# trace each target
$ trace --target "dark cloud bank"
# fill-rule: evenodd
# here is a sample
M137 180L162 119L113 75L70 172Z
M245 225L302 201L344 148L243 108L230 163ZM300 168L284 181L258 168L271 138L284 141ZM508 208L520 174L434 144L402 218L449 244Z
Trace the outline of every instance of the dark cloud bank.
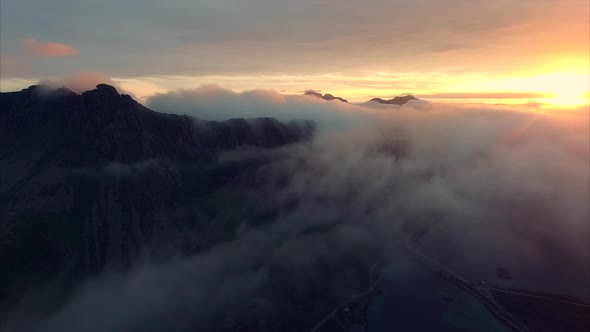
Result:
M221 163L252 158L266 158L270 161L256 171L260 182L250 194L260 197L260 205L275 206L277 211L257 226L244 223L232 239L191 257L179 258L162 263L146 262L126 273L107 273L81 286L63 308L49 318L31 319L22 310L12 315L15 326L32 331L140 331L181 330L186 326L230 326L245 313L249 316L270 317L287 303L276 303L267 290L274 282L287 282L287 288L302 292L314 288L313 283L342 284L342 299L348 298L347 278L357 278L353 267L369 265L375 257L394 253L407 237L413 237L415 244L446 264L473 278L489 278L498 265L511 269L518 287L566 293L589 299L589 180L589 118L587 109L549 113L528 112L525 108L434 104L422 102L376 109L323 101L310 97L281 95L271 92L252 91L239 94L213 87L152 97L148 106L162 112L190 114L203 119L219 119L235 117L275 116L280 119L314 119L321 125L315 141L272 151L242 149L220 156ZM351 268L331 274L325 268L335 262ZM280 272L291 276L285 279L275 276ZM331 282L325 276L342 278Z

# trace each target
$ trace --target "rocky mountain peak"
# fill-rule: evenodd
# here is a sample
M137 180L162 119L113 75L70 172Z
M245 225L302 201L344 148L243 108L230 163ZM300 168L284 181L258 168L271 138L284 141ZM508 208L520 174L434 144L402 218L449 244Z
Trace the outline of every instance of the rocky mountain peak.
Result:
M399 105L399 106L403 105L412 100L420 100L412 95L406 95L404 96L397 96L392 99L387 100L380 98L374 98L369 101L372 102L376 102L382 104L395 105Z
M336 100L338 100L345 103L349 103L348 102L346 99L339 97L337 97L333 95L328 93L324 95L314 90L308 90L306 91L305 91L304 95L307 95L314 96L321 99L329 101Z
M115 87L111 86L107 84L99 84L96 86L96 90L100 93L104 95L120 96L119 95L119 94Z
M97 99L104 100L110 100L119 99L120 95L115 87L105 84L98 84L95 89L86 91L81 94L85 98L89 98L99 100Z

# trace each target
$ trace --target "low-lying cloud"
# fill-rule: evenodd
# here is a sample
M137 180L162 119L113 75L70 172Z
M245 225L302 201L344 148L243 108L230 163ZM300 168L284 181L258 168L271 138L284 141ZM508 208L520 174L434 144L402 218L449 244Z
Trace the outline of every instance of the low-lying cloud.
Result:
M432 240L432 246L441 246L444 238L448 251L438 250L442 258L459 267L463 258L477 266L485 252L490 260L519 270L519 262L533 262L521 271L523 288L539 273L555 279L556 288L567 288L560 278L579 281L590 275L586 262L590 259L590 216L588 204L590 198L589 115L587 107L571 110L537 109L525 106L462 105L413 102L403 106L355 105L323 101L301 96L284 96L271 92L246 92L238 94L217 88L157 96L150 100L150 105L156 109L215 119L248 116L275 116L287 120L294 118L309 118L320 122L318 137L312 146L294 150L282 159L279 167L267 171L269 175L285 173L294 175L290 187L275 189L280 195L288 193L307 202L320 201L310 215L317 213L340 217L353 216L378 222L382 216L381 225L388 227L400 220L409 223L417 220L448 224L447 230L454 229ZM337 130L324 130L333 123L346 123ZM590 297L590 289L583 287L583 296Z
M244 222L234 238L203 253L162 264L147 264L126 274L102 277L82 288L57 314L46 320L28 320L29 328L47 331L140 331L182 329L183 324L205 328L231 325L245 313L251 317L270 317L285 306L269 289L271 284L288 282L287 287L303 292L323 282L323 288L340 282L326 277L321 265L337 261L348 273L335 273L344 279L354 270L347 262L370 264L372 255L386 256L407 238L446 265L471 278L491 278L497 266L504 266L513 272L516 287L564 293L590 298L589 279L590 187L589 117L587 109L538 113L525 108L421 103L375 109L301 96L284 96L270 91L232 92L211 86L191 91L181 91L150 98L149 106L158 111L191 115L204 119L271 116L284 120L313 119L321 124L314 142L294 145L270 152L270 161L257 170L257 178L262 179L252 191L266 205L277 208L270 221L259 225ZM221 163L251 156L255 151L240 150L226 153L219 158ZM340 291L344 300L352 291L344 286L322 296L331 296ZM273 276L277 268L293 277L287 281Z
M313 120L321 126L330 128L348 126L367 120L370 109L337 101L329 102L313 96L297 95L284 95L271 90L254 90L237 93L214 85L207 85L196 89L175 91L150 97L147 101L147 106L157 111L166 113L187 114L203 120L224 120L232 118L274 117L282 121L296 120L300 119Z

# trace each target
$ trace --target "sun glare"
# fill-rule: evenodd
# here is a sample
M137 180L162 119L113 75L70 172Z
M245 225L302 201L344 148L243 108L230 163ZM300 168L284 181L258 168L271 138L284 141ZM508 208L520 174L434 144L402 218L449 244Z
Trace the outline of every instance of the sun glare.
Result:
M586 104L588 104L587 96L590 89L590 75L573 74L563 73L556 73L539 76L531 79L530 86L537 91L551 93L544 101L550 104L561 106L576 106Z
M541 94L541 96L530 100L544 104L563 107L574 107L589 104L590 76L587 72L583 74L579 71L575 72L558 72L518 77L508 77L480 82L471 84L470 88L476 91L501 91L528 92Z

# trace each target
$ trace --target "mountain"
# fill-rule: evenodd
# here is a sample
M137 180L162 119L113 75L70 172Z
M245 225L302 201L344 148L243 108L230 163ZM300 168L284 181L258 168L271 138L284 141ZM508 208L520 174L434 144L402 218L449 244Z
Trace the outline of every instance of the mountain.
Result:
M384 104L403 105L412 100L420 100L411 95L407 95L403 96L397 96L392 99L388 100L385 100L381 98L374 98L369 101L371 102L376 102L382 104Z
M312 262L322 274L299 275L300 263L293 264L281 258L280 250L289 251L291 241L277 233L275 239L254 243L259 230L272 230L276 222L305 201L282 191L295 178L288 163L314 136L315 123L302 120L283 123L271 118L204 121L186 116L158 113L143 106L110 86L102 84L80 95L66 89L52 89L46 86L33 86L20 92L0 93L0 330L29 331L259 331L308 331L349 294L365 286L369 259L376 254L371 248L345 245L338 254ZM310 238L332 228L305 229L301 236ZM259 252L271 243L273 248L266 254ZM244 245L238 252L231 248Z
M268 151L294 143L309 140L314 133L315 123L307 121L294 121L283 123L271 118L236 119L220 122L200 120L186 116L158 113L142 106L127 95L120 95L113 87L101 84L93 90L78 94L66 89L51 89L45 86L33 86L21 92L0 93L0 262L0 304L14 297L31 282L45 280L65 274L76 280L98 273L108 267L129 267L145 257L162 257L201 250L230 237L236 224L265 211L253 207L238 218L229 215L221 216L226 201L239 194L244 184L261 176L257 171L265 157L231 160L220 160L220 154L240 150ZM247 204L255 205L253 196L232 207L240 213ZM208 220L215 220L215 226L210 225Z
M331 94L326 94L324 95L320 93L313 90L308 90L303 94L306 95L315 96L315 97L323 99L329 101L334 100L338 100L345 103L349 103L348 102L347 100L340 97L336 97Z
M23 91L11 93L2 93L0 99L0 131L4 142L13 141L11 146L26 138L44 131L48 131L65 141L59 152L66 163L83 163L87 161L93 163L100 161L135 162L152 158L186 159L194 158L210 151L234 148L241 145L250 145L268 147L278 146L309 137L313 131L315 125L310 122L295 121L285 124L271 118L264 118L252 120L234 119L225 122L201 121L185 116L158 113L145 108L127 95L119 95L115 88L102 84L95 89L78 95L66 89L52 90L44 86L33 86Z
M317 227L305 226L310 215L300 215L295 211L320 211L325 203L310 201L289 190L299 182L293 169L309 167L307 159L297 157L302 151L313 150L314 123L302 120L283 123L271 118L239 119L217 122L152 111L108 85L98 85L96 89L79 94L66 89L51 89L46 86L33 86L21 92L0 93L0 331L120 331L125 332L188 331L308 331L341 303L343 298L366 287L369 265L377 254L374 248L344 236L346 242L321 234L335 232L338 223ZM302 243L324 246L331 250L313 252L313 260L299 260L299 247ZM314 181L299 185L314 188Z

